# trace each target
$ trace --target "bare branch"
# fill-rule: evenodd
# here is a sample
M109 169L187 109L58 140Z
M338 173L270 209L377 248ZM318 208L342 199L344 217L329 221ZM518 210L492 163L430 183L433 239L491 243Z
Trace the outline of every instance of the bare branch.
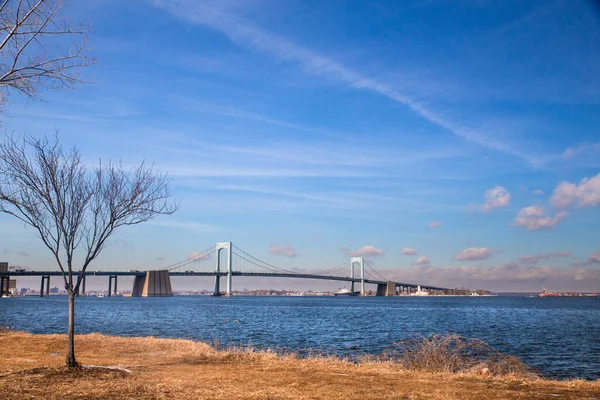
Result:
M77 26L67 22L60 12L64 4L62 0L4 0L0 5L0 92L0 102L4 102L10 90L14 90L32 98L37 98L40 89L71 90L84 81L80 73L81 68L94 64L96 59L88 56L87 37L89 26L85 25Z

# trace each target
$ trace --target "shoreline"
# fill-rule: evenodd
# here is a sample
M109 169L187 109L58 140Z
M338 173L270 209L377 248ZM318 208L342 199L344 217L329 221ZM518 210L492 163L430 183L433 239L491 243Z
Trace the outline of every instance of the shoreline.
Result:
M473 369L459 373L437 373L408 369L394 362L369 359L357 363L342 359L322 356L299 358L294 354L282 354L245 348L218 350L208 344L189 340L146 337L125 338L96 334L76 335L75 344L78 361L87 368L70 371L64 367L66 335L43 335L12 331L0 331L0 346L8 350L0 359L0 385L6 398L41 398L48 399L81 398L82 393L90 398L105 399L137 398L142 399L191 399L195 398L236 399L371 399L445 399L564 398L600 398L600 380L592 381L578 380L560 381L536 377L530 374L514 373L495 375L486 368Z

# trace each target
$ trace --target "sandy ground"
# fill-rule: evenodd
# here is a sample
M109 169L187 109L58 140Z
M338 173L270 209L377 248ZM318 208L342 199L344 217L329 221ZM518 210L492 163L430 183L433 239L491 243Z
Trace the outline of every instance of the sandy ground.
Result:
M76 352L78 361L86 367L70 371L64 365L67 338L62 335L35 335L10 331L0 333L0 399L345 399L600 399L600 381L557 381L515 376L495 377L480 373L458 374L436 374L403 370L396 364L385 362L366 362L358 364L332 358L297 359L293 356L281 356L273 353L244 350L217 351L209 345L186 340L147 338L124 338L103 336L98 334L76 336ZM114 369L92 367L110 367Z

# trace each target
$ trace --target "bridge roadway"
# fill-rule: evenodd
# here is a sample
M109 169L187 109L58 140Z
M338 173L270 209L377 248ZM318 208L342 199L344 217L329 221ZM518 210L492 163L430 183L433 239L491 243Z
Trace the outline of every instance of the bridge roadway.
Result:
M357 278L312 274L277 273L259 272L248 272L232 271L232 276L263 277L298 278L299 279L314 279L360 283L361 279ZM144 276L146 271L111 271L89 270L85 272L85 277L94 276ZM19 272L15 271L4 272L0 272L0 276L9 276L13 277L24 276L62 276L62 272L56 270L52 271L23 271ZM174 272L168 271L170 276L227 276L227 272L218 272L214 271L208 272ZM418 284L395 282L396 287L417 288ZM368 279L364 279L365 284L387 284L387 281L383 281ZM422 289L431 290L443 290L446 288L424 285L420 285ZM80 271L74 271L73 276L80 276Z

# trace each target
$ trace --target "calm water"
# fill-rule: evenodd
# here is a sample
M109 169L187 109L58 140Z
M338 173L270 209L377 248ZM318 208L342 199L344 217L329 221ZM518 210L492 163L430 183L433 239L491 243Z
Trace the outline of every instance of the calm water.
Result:
M481 339L500 350L517 356L544 375L559 378L600 379L600 298L551 298L503 297L470 298L466 297L394 298L377 297L355 298L325 297L247 297L225 298L202 297L132 298L79 298L76 302L77 333L100 332L106 334L125 336L152 335L162 337L188 338L202 341L281 348L296 350L312 349L349 356L365 353L378 354L394 342L420 334L453 333ZM66 329L67 297L55 296L49 298L25 297L0 300L0 324L35 333L63 333Z

